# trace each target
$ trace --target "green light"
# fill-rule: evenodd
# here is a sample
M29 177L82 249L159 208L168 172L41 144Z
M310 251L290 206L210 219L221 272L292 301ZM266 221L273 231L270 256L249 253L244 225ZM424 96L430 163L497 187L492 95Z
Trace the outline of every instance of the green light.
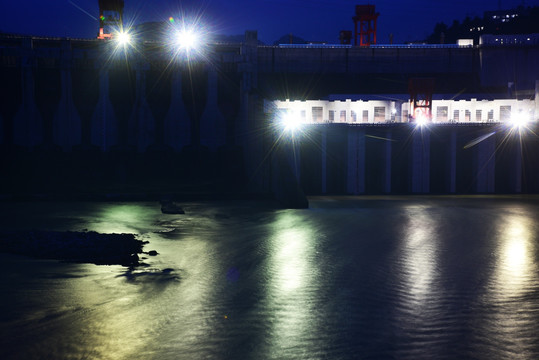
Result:
M101 15L100 18L101 21L105 21L105 16L103 15Z
M169 17L169 21L170 23L174 23L174 21L175 21L173 17Z

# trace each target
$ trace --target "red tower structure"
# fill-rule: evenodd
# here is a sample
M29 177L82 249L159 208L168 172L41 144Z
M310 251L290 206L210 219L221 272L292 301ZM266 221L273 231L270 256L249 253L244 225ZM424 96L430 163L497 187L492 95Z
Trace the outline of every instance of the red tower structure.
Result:
M99 29L97 38L102 39L111 38L114 31L121 31L123 27L123 18L124 0L99 0Z
M355 25L354 30L354 45L358 46L358 35L359 37L359 46L368 46L376 44L377 19L380 14L375 12L375 5L356 5L356 14L353 19ZM359 25L359 34L358 31L358 23Z
M432 117L432 99L434 91L435 81L433 78L410 78L409 81L410 107L410 115L414 121L422 120L427 121L431 121Z

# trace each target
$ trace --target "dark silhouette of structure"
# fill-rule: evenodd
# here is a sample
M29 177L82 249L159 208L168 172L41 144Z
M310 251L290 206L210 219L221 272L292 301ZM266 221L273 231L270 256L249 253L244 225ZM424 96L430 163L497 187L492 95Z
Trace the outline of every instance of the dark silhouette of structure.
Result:
M341 30L340 33L339 40L340 38L340 43L343 44L347 45L351 44L352 35L352 31L346 30Z
M102 39L111 38L114 29L118 30L123 28L123 18L124 0L99 0L99 24L98 39Z
M353 18L354 24L354 45L358 46L358 35L359 37L359 46L368 46L376 44L377 34L376 36L377 28L377 19L380 14L375 12L375 5L356 5L356 14ZM358 31L358 24L359 26L359 34Z

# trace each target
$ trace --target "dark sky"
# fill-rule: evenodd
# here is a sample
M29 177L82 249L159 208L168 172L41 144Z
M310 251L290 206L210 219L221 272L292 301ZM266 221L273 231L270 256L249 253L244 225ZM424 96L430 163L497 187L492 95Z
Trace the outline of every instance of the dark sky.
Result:
M214 32L228 35L243 34L245 30L258 30L259 39L268 44L272 43L283 35L291 33L310 41L324 41L337 44L339 31L353 28L352 18L355 4L366 4L370 1L346 0L197 0L177 1L169 0L126 0L125 20L137 23L148 21L164 20L171 16L177 17L181 13L202 18L208 29ZM423 39L432 32L434 25L441 20L449 24L455 19L461 20L468 16L482 16L485 10L497 10L500 4L504 10L523 4L527 6L539 5L539 0L453 0L449 1L431 0L414 0L406 1L384 0L372 1L380 14L378 25L378 43L389 43L389 33L394 33L394 43ZM98 0L0 0L0 31L23 34L66 37L90 38L97 34Z

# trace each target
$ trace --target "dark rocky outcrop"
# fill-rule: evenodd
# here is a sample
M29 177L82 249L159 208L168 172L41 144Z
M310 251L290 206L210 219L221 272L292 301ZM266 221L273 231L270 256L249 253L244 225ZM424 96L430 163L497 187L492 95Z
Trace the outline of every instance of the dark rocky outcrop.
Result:
M53 259L71 262L92 263L100 265L112 265L135 266L140 265L138 256L146 242L139 240L132 234L103 234L95 232L84 232L32 231L24 231L22 232L6 232L0 233L0 252L10 253L44 259Z

